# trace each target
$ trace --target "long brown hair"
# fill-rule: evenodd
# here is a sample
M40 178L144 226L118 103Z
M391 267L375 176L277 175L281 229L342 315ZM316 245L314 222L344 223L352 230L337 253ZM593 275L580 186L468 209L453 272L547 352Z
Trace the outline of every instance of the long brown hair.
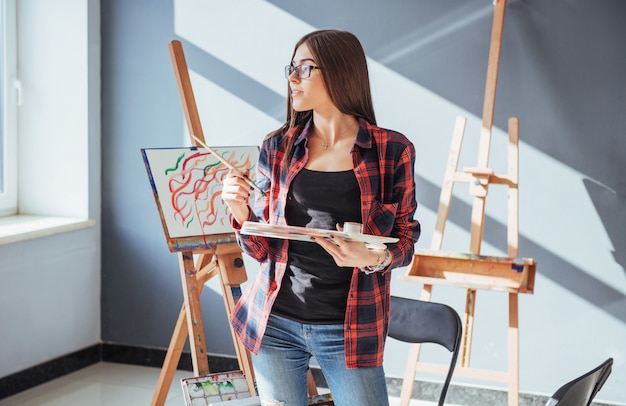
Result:
M302 44L306 44L321 69L319 70L321 74L330 98L335 106L343 113L364 119L371 124L376 124L371 94L369 76L365 53L360 42L356 36L350 32L335 30L318 30L304 36L296 43L292 56L292 60L297 50ZM269 136L281 133L290 133L294 127L298 127L298 133L293 134L288 140L283 161L283 168L288 169L293 153L294 143L302 128L312 115L312 110L300 112L293 110L291 94L288 90L286 120L282 127Z

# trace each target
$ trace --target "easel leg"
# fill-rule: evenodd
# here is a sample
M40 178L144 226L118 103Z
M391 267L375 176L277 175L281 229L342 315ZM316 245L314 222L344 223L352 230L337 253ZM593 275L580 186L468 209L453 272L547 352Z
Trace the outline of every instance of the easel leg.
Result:
M509 293L509 320L508 339L509 343L508 348L509 389L508 394L508 406L519 406L519 348L518 317L518 293Z
M443 235L451 204L454 185L454 177L458 167L459 160L466 122L466 118L462 116L457 116L447 162L443 185L441 190L438 208L435 228L431 245L431 249L436 250L440 250L443 242Z
M245 347L235 334L231 326L231 334L232 334L239 366L245 375L249 390L252 396L256 396L255 376L250 353ZM225 301L227 304L227 312L230 313L236 302L233 298L234 296L232 286L223 285L223 292ZM238 285L235 290L239 289ZM227 303L233 303L230 305Z
M240 297L240 285L247 280L247 275L245 271L243 258L240 249L223 253L219 251L216 254L220 271L221 285L227 314L231 314ZM250 392L252 396L256 396L256 389L254 379L254 372L250 354L236 335L231 325L231 332L239 364L246 378Z
M406 365L405 373L401 390L400 401L400 406L409 406L413 391L415 376L417 370L416 366L418 361L421 348L421 344L411 344L408 356L407 367Z
M465 367L469 367L470 360L471 346L473 331L474 315L476 299L476 290L472 289L468 289L466 299L465 316L463 326L462 352L461 365Z
M421 348L421 344L411 344L402 385L400 399L400 406L408 406L412 397L413 390L416 372L417 372L417 365L419 358ZM432 297L432 285L424 285L423 289L420 296L420 300L425 301L430 301Z
M186 312L184 304L174 329L174 333L171 339L165 359L159 377L154 395L152 401L151 406L162 406L165 402L179 362L188 333L187 329Z
M161 371L151 405L152 406L163 406L165 402L184 347L187 337L191 335L188 329L186 304L183 304L175 327ZM198 295L200 295L205 282L216 275L217 267L211 266L210 261L212 254L202 254L199 262L196 267L197 271L196 276Z
M192 252L186 251L179 254L181 276L183 287L184 299L191 352L194 376L203 376L209 374L208 361L206 353L206 347L204 330L200 305L200 289L197 282L195 265Z
M309 396L317 395L318 394L317 385L311 370L309 369L307 377L307 382L308 392Z

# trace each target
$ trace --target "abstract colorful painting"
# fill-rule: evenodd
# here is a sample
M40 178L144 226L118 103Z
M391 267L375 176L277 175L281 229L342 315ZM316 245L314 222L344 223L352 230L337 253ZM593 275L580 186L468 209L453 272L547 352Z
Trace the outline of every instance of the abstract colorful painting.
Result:
M190 147L186 148L158 148L141 150L159 211L168 240L184 237L194 237L233 232L229 223L227 207L221 199L222 180L229 170L227 167L206 150L202 148ZM258 147L221 147L213 149L239 170L249 169L251 178L254 179L259 153Z

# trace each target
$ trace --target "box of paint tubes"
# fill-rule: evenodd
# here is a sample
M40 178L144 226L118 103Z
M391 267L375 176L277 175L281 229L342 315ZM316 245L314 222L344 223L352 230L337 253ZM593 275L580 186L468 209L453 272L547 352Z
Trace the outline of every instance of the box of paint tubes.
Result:
M244 375L242 371L231 371L229 372L215 373L200 377L181 379L184 400L186 406L260 406L260 402L258 397L252 397L250 392Z

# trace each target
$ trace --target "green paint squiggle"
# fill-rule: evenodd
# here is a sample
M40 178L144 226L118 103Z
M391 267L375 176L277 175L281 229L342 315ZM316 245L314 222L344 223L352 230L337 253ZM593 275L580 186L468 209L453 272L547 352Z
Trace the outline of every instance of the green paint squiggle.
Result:
M175 167L171 168L165 170L165 171L166 176L169 172L174 171L178 169L179 165L183 158L184 158L185 154L183 152L178 158L176 162Z

